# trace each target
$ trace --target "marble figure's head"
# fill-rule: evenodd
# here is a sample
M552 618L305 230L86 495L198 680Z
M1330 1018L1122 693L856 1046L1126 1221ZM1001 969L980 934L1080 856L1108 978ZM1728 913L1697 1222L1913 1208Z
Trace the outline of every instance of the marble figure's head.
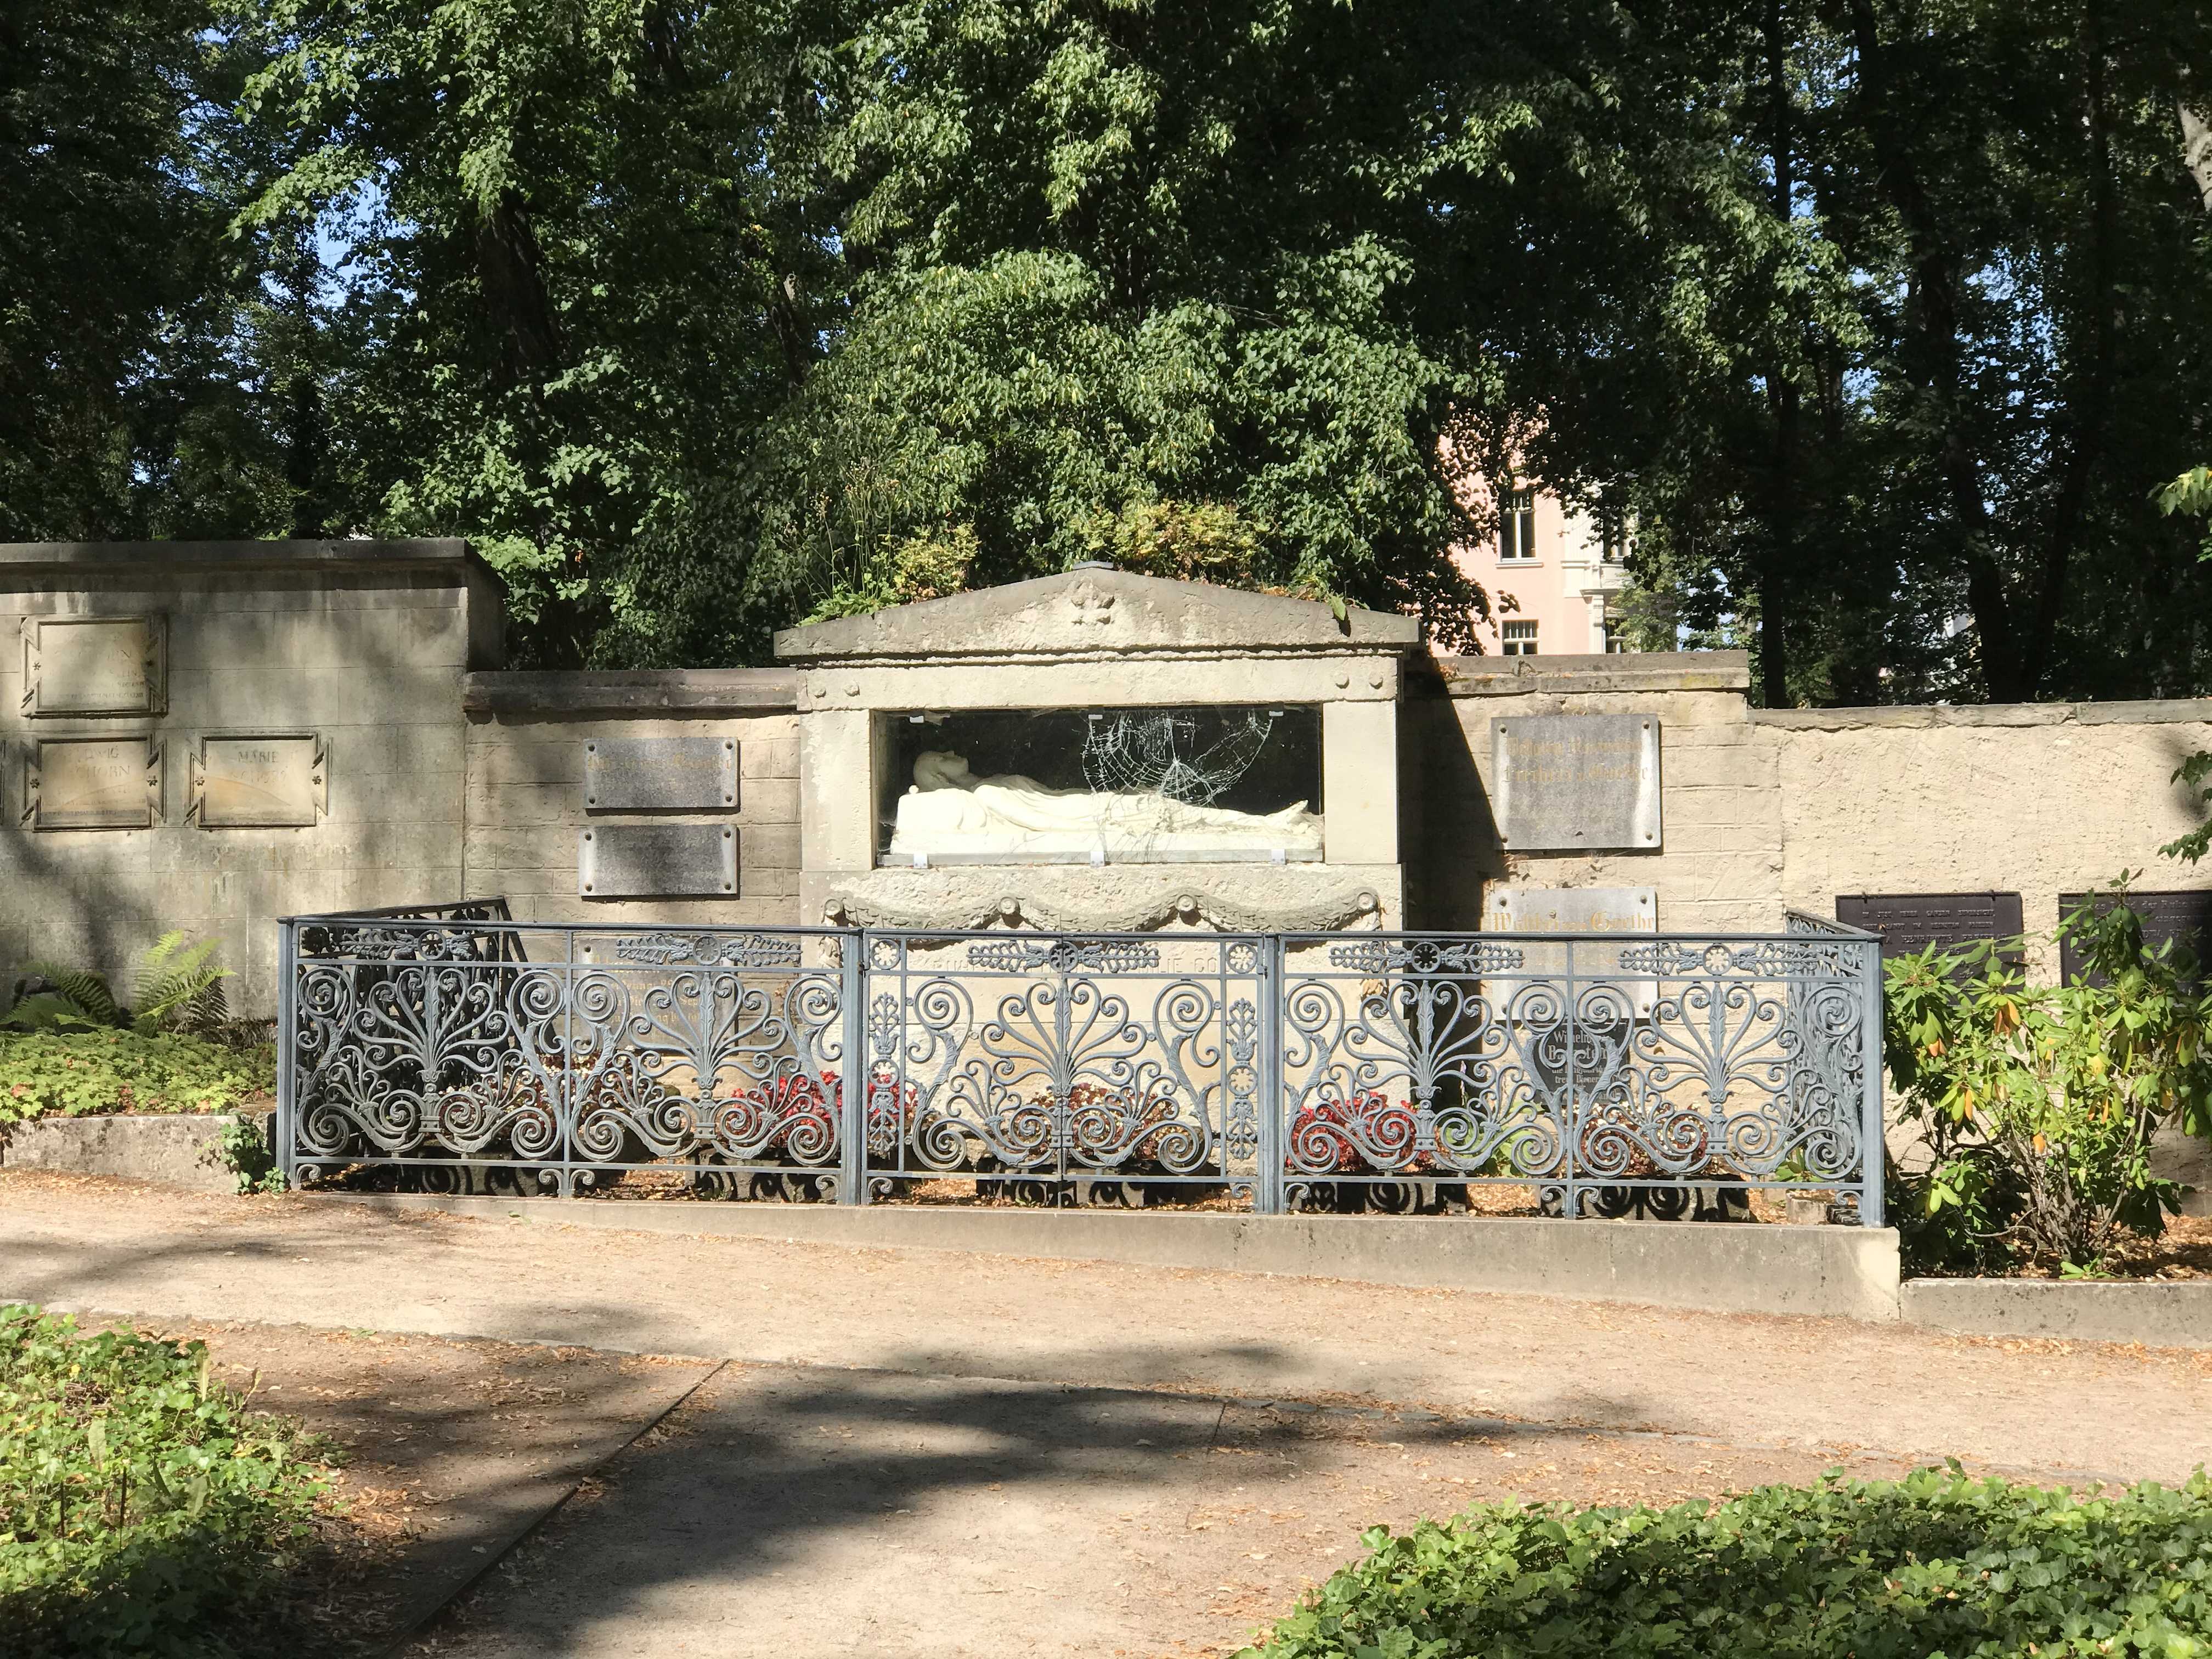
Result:
M964 757L950 751L929 750L921 754L914 763L913 775L916 786L924 790L944 788L972 788L977 781L973 775Z

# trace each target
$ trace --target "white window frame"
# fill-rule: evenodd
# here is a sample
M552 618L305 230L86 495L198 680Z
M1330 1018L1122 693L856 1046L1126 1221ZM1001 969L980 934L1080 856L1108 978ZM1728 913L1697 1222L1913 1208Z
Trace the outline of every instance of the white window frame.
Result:
M1501 492L1497 549L1498 559L1501 564L1527 565L1536 562L1534 502L1535 492L1533 488L1514 488Z
M1510 656L1538 654L1538 622L1534 619L1522 618L1504 621L1500 626L1500 654Z

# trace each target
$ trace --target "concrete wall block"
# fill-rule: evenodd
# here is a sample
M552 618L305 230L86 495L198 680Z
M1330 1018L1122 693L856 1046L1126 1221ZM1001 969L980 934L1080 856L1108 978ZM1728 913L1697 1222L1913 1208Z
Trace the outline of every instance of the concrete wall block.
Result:
M796 871L802 867L801 839L797 825L763 825L747 823L740 831L740 859L744 867L757 870L770 868Z
M771 778L797 780L799 769L799 741L796 720L791 717L773 717L743 722L740 735L739 762L740 777L746 781Z
M465 788L465 807L469 823L524 827L548 824L574 824L581 820L579 785L556 784L487 786L472 774Z
M796 778L769 777L741 777L739 793L739 819L746 824L791 825L795 835L800 815L799 783Z
M580 805L585 771L584 738L576 736L545 737L540 728L529 728L527 733L507 727L471 727L467 750L467 769L471 781L494 788L514 785L559 785L577 791Z

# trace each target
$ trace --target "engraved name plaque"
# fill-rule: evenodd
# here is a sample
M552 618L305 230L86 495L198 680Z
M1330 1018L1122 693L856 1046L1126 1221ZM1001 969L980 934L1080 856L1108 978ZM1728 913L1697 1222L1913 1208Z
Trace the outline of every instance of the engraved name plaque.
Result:
M1662 844L1660 725L1656 719L1636 715L1545 715L1492 720L1493 784L1496 817L1504 847L1515 852L1624 850L1657 850Z
M23 823L38 831L93 829L146 829L161 820L162 786L161 747L143 737L123 738L48 739L36 743L27 774Z
M1656 890L1652 887L1557 889L1502 886L1491 889L1486 899L1486 929L1498 932L1578 933L1650 933L1656 932ZM1521 988L1546 981L1583 1001L1588 1017L1602 1026L1626 1010L1643 1018L1650 1016L1657 993L1656 981L1647 977L1610 979L1605 970L1617 967L1616 953L1601 941L1575 945L1531 943L1522 946L1524 966L1535 971L1535 978L1502 975L1494 982L1495 992L1509 1003ZM1593 998L1583 994L1601 986Z
M165 707L166 636L161 617L26 617L22 631L24 709L30 716L138 714L161 713Z
M737 893L737 842L734 826L708 823L600 824L579 831L579 896L594 899L730 897Z
M599 811L724 811L738 805L738 748L736 740L707 734L674 737L599 738L585 743L586 808Z
M311 827L328 811L328 770L325 750L313 734L245 735L208 735L193 759L190 815L204 829L269 827Z
M1949 949L1981 940L2017 937L2022 931L2023 906L2018 891L1838 895L1834 904L1837 921L1880 934L1884 957L1912 953L1934 944ZM2007 959L2018 964L2018 953L2008 953Z
M2162 945L2172 940L2178 955L2185 950L2197 957L2200 968L2212 951L2212 890L2129 891L2124 902L2140 919L2142 941L2147 952L2155 954ZM2086 902L2093 902L2096 915L2107 914L2116 902L2112 894L2081 892L2059 894L2056 917L2062 921ZM2080 947L2070 936L2061 940L2061 979L2068 981L2089 974Z

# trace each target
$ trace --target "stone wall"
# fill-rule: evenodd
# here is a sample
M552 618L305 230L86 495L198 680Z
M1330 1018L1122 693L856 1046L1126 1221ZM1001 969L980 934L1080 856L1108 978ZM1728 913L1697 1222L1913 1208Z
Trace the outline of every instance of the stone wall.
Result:
M2094 889L2128 869L2147 890L2212 888L2212 868L2193 869L2160 856L2157 849L2196 824L2186 792L2169 781L2187 755L2212 746L2212 702L2174 702L1752 712L1751 727L1774 757L1786 902L1832 915L1836 895L1864 892L2018 890L2031 942L2057 922L2058 894ZM2047 947L2032 945L2031 971L2053 976L2057 964Z
M1485 883L1500 881L1543 887L1656 886L1661 930L1774 931L1781 926L1784 855L1778 745L1748 718L1747 658L1740 653L1680 654L1443 659L1409 690L1400 758L1411 816L1406 876L1413 926L1465 930L1479 926ZM1490 809L1493 720L1555 714L1656 715L1661 724L1663 836L1657 852L1517 854L1504 849Z
M606 673L511 673L470 675L461 694L467 717L465 865L471 895L506 895L518 921L702 922L790 926L799 921L799 750L795 676L781 669ZM705 734L732 739L738 745L738 801L733 812L706 816L734 826L738 833L738 892L733 899L595 902L579 892L579 834L589 825L655 821L659 815L590 810L585 793L585 744L605 738L667 738Z
M234 1010L264 1013L273 1004L276 918L291 913L382 906L457 893L462 883L463 673L498 662L501 613L493 577L459 542L0 545L0 971L41 959L104 969L125 995L135 957L166 929L222 939ZM153 618L164 647L146 708L99 714L43 714L26 678L25 634L46 618ZM193 816L192 769L208 738L272 733L320 744L326 796L309 823L280 827L205 827ZM83 738L150 745L147 784L151 820L139 827L38 828L28 794L43 744Z

